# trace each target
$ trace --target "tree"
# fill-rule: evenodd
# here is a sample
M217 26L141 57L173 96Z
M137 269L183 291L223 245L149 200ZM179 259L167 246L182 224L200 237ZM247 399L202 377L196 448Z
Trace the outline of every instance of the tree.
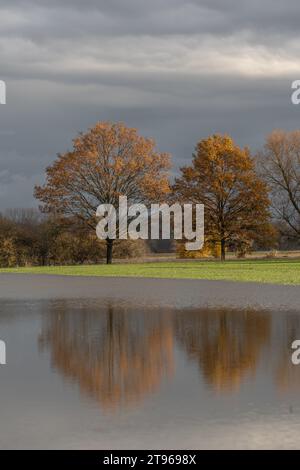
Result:
M269 229L269 202L266 184L256 175L254 162L248 149L240 149L229 136L214 135L200 141L197 145L191 166L181 168L181 176L175 180L174 189L176 197L183 201L187 201L195 203L203 203L205 207L205 236L221 245L221 259L225 261L225 251L228 244L243 242L247 239L252 240L262 236L265 231Z
M0 239L0 266L3 267L12 267L16 265L17 261L17 252L15 240L12 238L3 238L5 239Z
M269 186L272 204L273 214L282 224L282 232L291 234L299 240L300 236L300 130L288 132L281 130L276 130L267 136L266 142L263 150L259 155L259 161L264 178Z
M55 162L46 169L46 185L35 187L35 197L43 203L42 211L62 214L67 217L74 217L79 221L88 225L91 229L95 229L97 223L96 210L100 204L111 204L117 208L119 203L119 196L127 196L128 203L148 203L152 201L161 202L169 191L168 175L169 163L169 155L165 153L160 153L155 150L155 144L153 140L138 135L137 130L126 126L121 123L99 122L84 134L80 133L73 141L73 150L63 154L59 154ZM107 237L107 263L111 264L112 260L113 240Z
M5 213L7 219L13 226L14 237L17 250L17 264L22 266L28 264L38 264L43 266L48 264L50 260L51 249L57 237L61 230L61 226L58 220L53 217L46 217L36 209L17 208L13 209L8 209Z

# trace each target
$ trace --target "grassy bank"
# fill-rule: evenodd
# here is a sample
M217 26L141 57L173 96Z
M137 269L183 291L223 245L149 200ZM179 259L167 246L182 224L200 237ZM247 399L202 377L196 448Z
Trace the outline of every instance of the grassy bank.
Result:
M16 268L0 269L0 272L10 273L53 274L79 276L145 277L154 278L200 279L217 280L247 281L254 282L300 285L300 260L246 260L244 261L229 261L222 263L215 261L168 262L135 264L96 265L84 266L57 266Z

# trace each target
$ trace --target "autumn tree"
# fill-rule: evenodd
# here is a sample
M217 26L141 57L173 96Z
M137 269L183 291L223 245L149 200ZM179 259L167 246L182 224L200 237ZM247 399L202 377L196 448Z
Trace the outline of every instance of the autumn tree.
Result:
M205 236L221 245L221 259L225 261L225 249L231 244L245 243L245 240L254 240L262 236L270 229L269 222L269 203L266 185L256 174L254 161L248 149L240 149L229 136L213 135L203 140L197 144L191 165L181 168L181 176L175 180L174 193L178 199L195 203L202 203L205 207Z
M282 231L291 235L299 240L300 238L300 130L288 132L281 130L276 130L267 136L266 142L263 150L259 155L259 161L263 175L270 189L271 193L272 211L274 215L281 223Z
M18 256L17 257L17 252L15 240L12 238L3 238L5 239L0 239L0 266L3 267L12 267L16 265Z
M119 196L127 196L128 203L147 203L162 201L169 190L168 175L167 171L169 167L169 155L157 151L153 140L140 136L136 129L130 128L121 123L99 122L85 133L80 134L73 140L73 150L59 155L56 160L46 171L46 182L44 186L36 186L34 196L42 202L42 211L58 213L85 223L94 230L97 224L96 209L101 204L111 204L117 208L119 204ZM107 264L112 263L113 242L112 238L107 238Z
M49 264L51 257L51 251L56 239L62 228L58 220L53 217L46 217L36 209L19 208L9 209L5 212L6 219L14 225L14 239L18 255L17 260L17 265L32 264L45 265Z

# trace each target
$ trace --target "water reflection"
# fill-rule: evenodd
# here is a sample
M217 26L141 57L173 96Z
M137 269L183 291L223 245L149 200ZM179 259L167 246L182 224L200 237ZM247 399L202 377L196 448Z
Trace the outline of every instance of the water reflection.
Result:
M179 341L190 359L196 362L206 381L215 389L220 391L237 389L247 374L254 374L263 348L267 345L270 339L271 323L270 317L267 313L247 310L241 312L225 309L213 310L202 309L182 312L176 316L176 333Z
M123 406L136 405L155 392L159 391L164 380L172 381L175 374L181 373L176 368L175 357L184 357L191 365L196 364L200 374L209 389L219 392L238 392L246 380L254 381L259 366L264 361L263 367L270 371L273 383L277 389L286 390L296 385L300 386L300 370L292 364L290 358L291 352L290 345L295 338L300 338L300 318L296 315L277 316L268 311L219 309L188 309L180 311L173 309L141 308L117 304L93 305L86 303L76 305L66 302L50 303L43 307L43 328L38 342L42 351L50 351L52 367L66 378L78 384L82 393L98 401L103 410L115 410Z
M0 301L0 337L7 344L7 366L0 367L0 448L70 448L75 449L102 448L206 449L213 448L299 448L300 404L300 367L291 363L291 343L300 337L300 312L216 309L200 308L180 310L172 307L162 309L152 306L132 306L125 302L114 303L87 299L83 300L4 301Z
M139 310L110 306L94 309L86 307L79 309L70 308L67 303L63 306L58 307L48 313L40 340L41 349L50 348L52 365L66 377L78 382L82 391L97 399L104 409L111 409L123 405L136 404L147 394L154 392L159 386L162 378L171 376L174 370L173 347L173 335L171 319L168 311L162 311L143 313Z

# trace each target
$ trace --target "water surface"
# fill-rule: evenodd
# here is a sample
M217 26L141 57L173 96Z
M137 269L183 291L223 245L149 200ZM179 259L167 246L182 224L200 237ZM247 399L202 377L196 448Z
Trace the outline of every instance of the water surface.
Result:
M300 339L300 316L297 312L244 309L173 308L138 305L133 306L127 302L91 301L77 299L54 301L0 301L0 338L7 343L7 365L0 367L0 448L52 448L81 449L98 448L147 449L170 448L300 448L300 367L291 363L291 344L294 339Z

